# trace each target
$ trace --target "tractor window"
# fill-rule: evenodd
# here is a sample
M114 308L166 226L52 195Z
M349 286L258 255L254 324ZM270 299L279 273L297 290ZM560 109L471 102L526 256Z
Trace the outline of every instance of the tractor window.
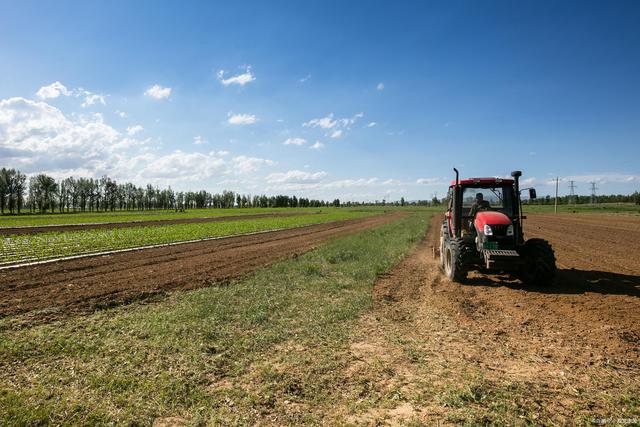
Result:
M513 214L513 193L511 187L486 187L482 188L466 187L463 193L463 208L470 209L476 199L477 194L482 194L483 200L489 203L490 209L500 211L510 216Z

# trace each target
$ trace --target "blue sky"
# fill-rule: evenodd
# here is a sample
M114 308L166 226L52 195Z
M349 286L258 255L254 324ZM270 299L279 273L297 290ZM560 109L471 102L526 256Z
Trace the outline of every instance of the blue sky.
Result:
M549 179L560 175L564 194L569 179L577 180L578 192L586 194L593 179L603 193L640 190L640 3L636 2L242 2L0 2L0 163L31 173L44 171L53 175L109 176L142 184L150 182L179 189L236 190L248 193L279 193L358 200L431 198L435 192L443 196L454 165L466 176L505 176L513 169L523 169L525 177L544 195L552 192Z

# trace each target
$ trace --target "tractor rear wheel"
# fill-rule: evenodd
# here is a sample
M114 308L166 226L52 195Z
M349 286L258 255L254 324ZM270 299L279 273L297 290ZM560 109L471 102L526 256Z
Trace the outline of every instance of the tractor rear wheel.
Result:
M546 240L536 238L527 240L521 251L521 256L523 256L525 263L521 269L520 273L520 278L524 283L529 285L544 286L551 285L557 269L555 256L552 247Z
M467 277L468 267L468 261L467 263L469 248L464 245L463 239L452 239L444 244L444 270L446 277L452 281L461 283L465 281Z

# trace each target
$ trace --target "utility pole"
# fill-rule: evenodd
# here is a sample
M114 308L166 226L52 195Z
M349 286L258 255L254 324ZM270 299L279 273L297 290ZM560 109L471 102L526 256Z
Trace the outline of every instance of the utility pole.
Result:
M597 203L596 196L596 189L597 191L596 182L594 181L589 183L591 184L591 204L595 204Z
M558 193L559 181L559 177L556 177L555 195L554 204L554 213L558 214L557 213L558 203Z
M576 187L574 179L569 181L570 195L570 202L571 204L575 204L575 189Z

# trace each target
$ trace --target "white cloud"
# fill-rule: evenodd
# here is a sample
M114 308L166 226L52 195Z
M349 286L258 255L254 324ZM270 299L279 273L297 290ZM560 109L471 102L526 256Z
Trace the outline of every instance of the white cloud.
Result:
M174 181L177 180L203 180L228 173L226 163L223 159L213 156L200 153L187 153L177 149L175 152L151 160L141 171L140 176L146 180L153 180L162 179Z
M119 132L105 123L101 114L79 115L70 120L60 110L44 102L38 102L18 97L0 101L0 157L6 158L11 165L21 169L25 172L39 172L51 170L75 170L106 171L119 161L122 150L144 144L144 142L122 136Z
M380 91L384 90L385 86L383 82L379 82L376 87L377 90Z
M105 123L102 114L90 114L65 116L62 111L44 102L18 98L0 100L0 156L9 164L27 173L46 173L56 178L71 176L100 177L105 174L119 181L126 180L141 185L150 183L162 186L180 184L185 189L193 189L210 182L212 178L253 173L276 163L272 160L241 155L228 159L229 151L212 151L207 154L186 152L179 150L165 154L161 153L149 146L150 140L137 140L134 135L143 127L131 126L127 132L122 133Z
M194 182L209 182L215 178L224 178L222 182L239 182L226 178L232 175L244 175L259 171L263 167L275 164L270 160L245 156L237 156L230 160L224 159L229 153L225 151L212 151L207 154L199 153L190 153L177 150L172 153L160 156L149 155L139 160L138 170L143 166L137 176L141 182L155 182L164 185L183 182L187 185L185 189L194 189Z
M320 150L321 149L325 147L325 145L319 141L316 141L312 146L311 144L310 149Z
M58 81L57 81L49 85L41 87L36 94L42 100L59 98L58 97L62 95L65 96L83 97L84 99L81 105L83 107L94 105L98 103L106 106L106 95L99 94L88 91L82 88L73 89L69 89Z
M378 183L378 178L370 178L350 179L334 181L327 184L327 188L340 188L355 187L359 187L366 186Z
M229 155L229 151L224 150L220 150L218 151L214 151L210 152L210 155L214 156L218 156L223 157Z
M267 187L267 191L295 191L316 192L317 195L321 192L328 192L329 197L335 197L340 190L355 188L374 188L379 187L380 183L378 178L371 178L349 179L329 181L321 181L326 175L312 177L314 173L309 173L309 180L300 179L305 177L306 172L300 171L289 171L296 173L292 176L285 174L273 174L277 176L272 177L272 181L277 179L277 182L270 182L275 186Z
M580 183L588 183L595 182L598 184L611 184L615 183L620 184L640 184L640 175L628 174L623 174L615 172L610 172L610 173L575 175L560 178L560 183L567 183L570 181L574 181ZM555 179L549 179L546 183L555 185Z
M339 120L342 126L347 128L352 125L358 120L364 117L364 113L361 112L356 114L353 117L349 118L344 118Z
M257 120L255 115L249 114L234 114L230 112L228 114L228 123L234 125L249 125L254 124Z
M350 130L351 126L355 124L360 119L364 117L364 113L360 112L351 117L334 119L334 114L332 113L324 117L313 119L307 122L303 123L303 127L319 128L326 131L326 135L334 139L342 137L345 131Z
M312 75L308 74L304 77L299 79L299 82L302 83L303 83L307 81L312 77L310 76Z
M594 182L598 185L622 185L629 184L636 185L640 184L640 175L632 174L627 174L616 172L610 172L608 173L574 175L559 177L559 183L562 192L568 189L570 181L574 181L579 192L581 191L585 194L589 193L591 183ZM551 178L544 178L528 177L521 180L521 186L548 186L555 188L556 179L555 176ZM511 178L509 175L507 178Z
M237 173L247 173L254 172L259 170L265 166L271 166L275 164L275 162L271 160L253 157L243 156L237 156L232 159L234 171Z
M404 183L398 180L394 179L388 179L383 182L382 181L382 185L403 185Z
M270 174L266 177L267 183L311 183L318 182L324 178L328 175L325 171L314 172L316 173L297 170L290 170L285 173L274 173Z
M122 111L116 110L116 115L117 115L121 118L125 118L127 117L127 113Z
M126 130L128 135L131 136L135 135L143 131L145 129L140 125L136 125L134 126L128 126Z
M371 122L367 124L367 127L370 128L374 127L378 124L375 122Z
M151 87L145 91L145 95L158 100L167 99L171 96L172 88L168 87L163 87L156 84Z
M206 141L199 135L194 137L194 144L196 145L200 145L205 143Z
M301 146L307 143L307 142L305 139L301 138L288 138L282 143L285 145L294 145Z
M218 79L224 86L228 86L232 84L237 84L243 86L251 82L255 81L255 77L251 71L251 66L245 66L245 72L241 74L230 77L226 79L224 78L225 70L219 70L217 74Z
M333 130L329 135L331 138L336 139L341 137L343 133L343 130L339 129L335 129L337 130Z
M79 88L77 96L84 96L84 101L80 106L85 107L99 103L106 106L106 95L102 95L94 93Z
M57 81L47 86L44 86L39 89L36 94L40 99L54 99L59 97L60 95L69 96L71 95L71 91L69 91L61 82Z
M307 122L303 123L303 126L308 127L319 127L323 129L331 129L336 126L338 122L333 119L334 115L335 114L331 113L327 117L321 118L313 119Z
M425 185L442 185L443 183L440 179L436 178L420 178L416 180L416 184Z

